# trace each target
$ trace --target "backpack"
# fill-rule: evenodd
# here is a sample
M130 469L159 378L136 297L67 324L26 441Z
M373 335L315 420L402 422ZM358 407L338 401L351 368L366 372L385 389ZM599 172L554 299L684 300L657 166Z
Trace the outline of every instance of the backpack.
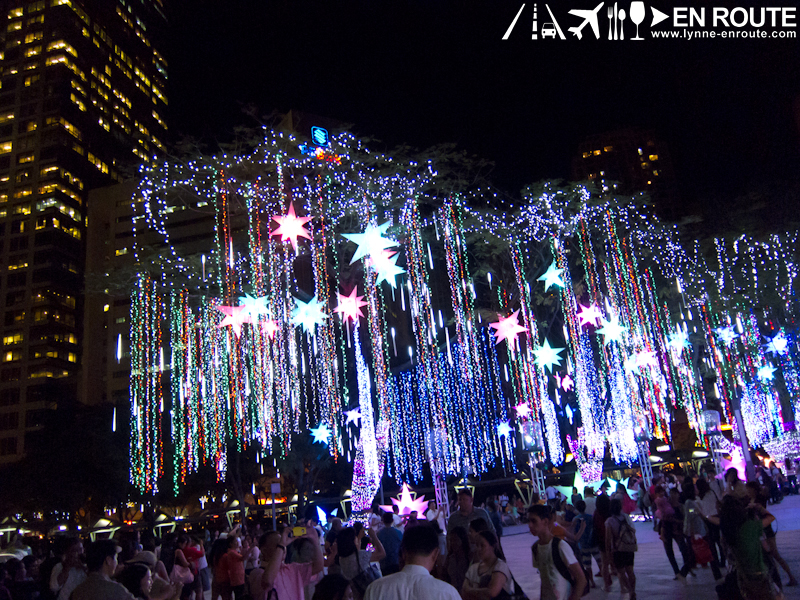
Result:
M638 545L635 531L626 518L612 517L619 523L619 536L615 545L614 550L620 552L634 552L638 551Z
M554 566L558 572L570 585L574 590L576 583L566 564L564 564L559 548L560 543L567 543L573 551L580 567L584 574L585 581L583 590L581 595L584 596L588 595L590 590L589 581L589 576L582 563L580 551L571 542L554 537L551 544L552 558ZM537 551L538 543L532 544L532 554L537 558Z

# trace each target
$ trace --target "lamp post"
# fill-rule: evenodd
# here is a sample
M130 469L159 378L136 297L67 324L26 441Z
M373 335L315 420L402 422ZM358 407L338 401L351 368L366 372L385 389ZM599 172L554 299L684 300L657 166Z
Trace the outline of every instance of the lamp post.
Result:
M635 430L635 441L636 441L640 467L646 488L649 489L652 484L653 473L652 466L650 459L650 435L649 431L646 426L637 426Z

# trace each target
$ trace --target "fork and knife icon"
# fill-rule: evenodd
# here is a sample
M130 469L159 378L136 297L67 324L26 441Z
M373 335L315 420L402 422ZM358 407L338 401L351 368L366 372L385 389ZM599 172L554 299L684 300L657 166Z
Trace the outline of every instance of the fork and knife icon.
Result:
M636 37L629 39L638 40L642 40L638 34L638 25L644 20L645 12L645 7L643 2L634 0L630 6L630 14L626 14L625 10L621 8L618 9L618 5L616 1L613 6L608 7L607 12L609 23L609 27L608 40L625 40L623 24L627 16L636 24L637 32Z

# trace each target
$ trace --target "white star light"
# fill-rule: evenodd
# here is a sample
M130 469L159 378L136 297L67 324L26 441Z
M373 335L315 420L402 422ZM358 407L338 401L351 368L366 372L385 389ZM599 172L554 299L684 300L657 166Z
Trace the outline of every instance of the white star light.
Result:
M331 435L331 430L326 424L322 423L316 428L309 429L314 439L312 443L323 443L327 445Z
M545 292L552 286L562 288L566 285L561 278L561 273L563 273L564 269L557 269L554 261L548 268L546 272L536 280L544 281L545 285Z
M351 410L345 411L346 421L345 426L351 423L355 423L361 419L361 412L360 408L356 408Z
M296 326L302 326L305 332L313 332L316 325L322 324L328 317L322 310L323 304L317 300L315 295L307 304L294 297L296 307L292 312L291 321Z
M612 341L620 342L622 335L629 329L619 324L618 315L611 315L611 320L601 319L603 327L602 327L596 331L604 335L604 345L608 345Z
M507 437L512 433L512 429L508 421L504 421L499 424L497 428L498 437Z
M641 367L647 366L658 367L658 361L655 352L648 351L639 352L632 355L625 361L624 366L627 371L632 372Z
M387 222L379 226L376 226L372 224L368 225L364 233L356 234L343 234L343 237L357 244L358 247L351 260L350 265L360 259L369 256L373 257L379 254L382 250L399 245L398 243L382 236L388 229L391 223Z
M267 296L259 297L254 297L246 293L244 297L239 297L239 305L245 307L247 313L254 322L258 321L259 316L263 314L267 314L268 310L267 306L268 298Z
M518 418L525 418L530 415L532 411L530 407L527 403L523 403L518 405L514 407Z
M775 371L778 370L770 365L764 365L758 369L757 374L758 378L763 382L773 381Z
M545 339L544 344L539 348L533 351L536 357L535 360L536 365L543 369L552 371L553 365L560 366L563 359L558 355L566 348L554 348L550 346L549 341Z
M596 305L593 304L588 306L579 305L581 309L577 315L580 320L580 325L583 326L589 324L591 324L596 327L601 322L602 314Z
M784 355L788 353L788 341L783 332L779 332L776 336L771 339L767 338L767 342L764 346L765 351L773 354Z
M718 338L721 340L728 346L738 337L738 333L735 330L733 326L724 327L716 328L715 332Z

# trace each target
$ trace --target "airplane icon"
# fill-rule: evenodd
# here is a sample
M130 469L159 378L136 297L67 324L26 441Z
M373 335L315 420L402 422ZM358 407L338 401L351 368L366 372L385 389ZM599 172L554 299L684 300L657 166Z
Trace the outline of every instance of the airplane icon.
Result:
M600 39L598 19L598 13L604 4L602 1L594 10L584 10L574 9L569 11L570 14L584 18L584 21L579 26L569 28L568 31L572 32L580 39L582 39L582 35L581 31L587 24L590 24L597 39Z

